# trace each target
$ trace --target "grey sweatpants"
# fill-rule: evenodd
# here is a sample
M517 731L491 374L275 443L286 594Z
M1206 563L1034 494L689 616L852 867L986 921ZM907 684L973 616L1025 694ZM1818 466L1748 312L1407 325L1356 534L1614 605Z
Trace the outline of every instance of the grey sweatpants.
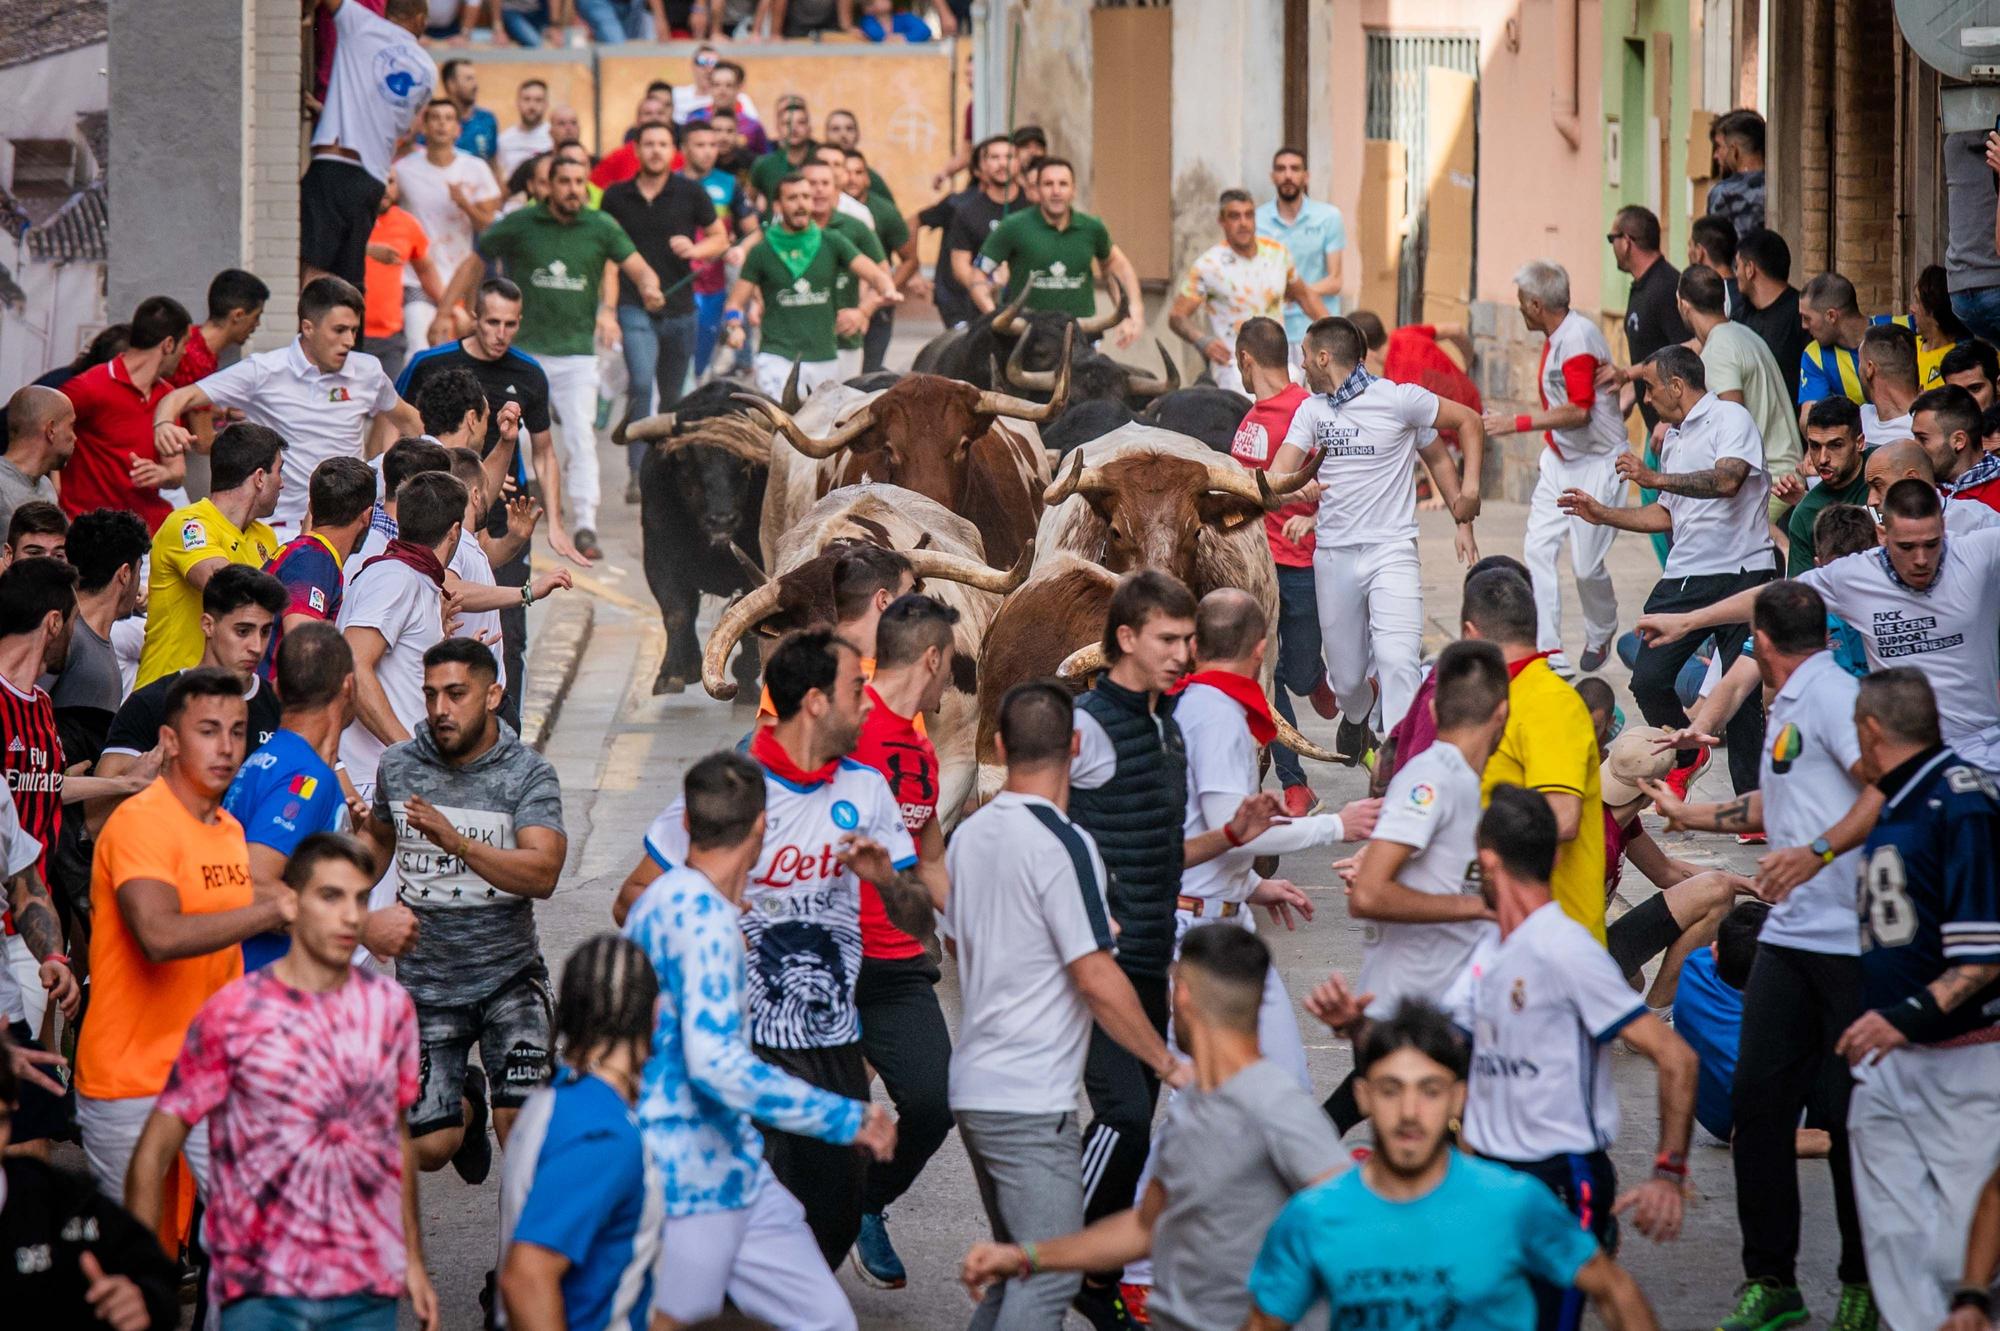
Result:
M1084 1225L1084 1199L1079 1167L1080 1134L1076 1114L1029 1114L960 1110L955 1116L996 1241L1011 1243L1039 1241L1073 1232ZM1051 1331L1062 1326L1067 1306L1081 1285L1081 1273L1047 1273L993 1285L971 1319L969 1331Z

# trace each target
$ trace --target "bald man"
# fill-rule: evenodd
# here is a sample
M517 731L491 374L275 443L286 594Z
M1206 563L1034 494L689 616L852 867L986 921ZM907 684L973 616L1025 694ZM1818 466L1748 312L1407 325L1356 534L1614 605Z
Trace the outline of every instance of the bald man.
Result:
M6 409L7 434L6 451L0 458L0 531L4 531L16 508L30 500L57 501L57 491L49 476L67 462L75 447L75 410L67 396L55 388L29 385L19 389L9 398Z
M1875 449L1869 456L1864 468L1868 504L1872 512L1878 514L1888 488L1900 480L1913 478L1935 487L1936 477L1933 459L1928 451L1914 439L1902 439ZM1944 497L1943 502L1947 535L1956 535L2000 525L2000 513L1978 500Z

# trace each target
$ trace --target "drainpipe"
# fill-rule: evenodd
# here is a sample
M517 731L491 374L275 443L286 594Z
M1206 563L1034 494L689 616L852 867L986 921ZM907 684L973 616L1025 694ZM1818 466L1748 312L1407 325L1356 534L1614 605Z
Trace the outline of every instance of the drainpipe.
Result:
M1579 0L1555 0L1553 7L1555 26L1555 78L1551 102L1552 123L1572 150L1579 149L1581 142L1579 83Z

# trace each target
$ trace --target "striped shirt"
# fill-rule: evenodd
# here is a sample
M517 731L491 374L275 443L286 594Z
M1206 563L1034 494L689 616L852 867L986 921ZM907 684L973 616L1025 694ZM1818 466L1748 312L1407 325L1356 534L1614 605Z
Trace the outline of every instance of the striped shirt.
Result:
M64 756L51 697L38 686L24 693L10 681L0 677L0 736L4 736L4 767L7 784L15 802L22 829L45 847L38 866L46 877L48 848L55 845L61 828Z

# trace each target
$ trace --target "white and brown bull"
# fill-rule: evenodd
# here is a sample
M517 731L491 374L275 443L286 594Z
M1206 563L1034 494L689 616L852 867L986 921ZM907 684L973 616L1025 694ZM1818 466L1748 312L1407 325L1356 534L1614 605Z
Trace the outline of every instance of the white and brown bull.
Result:
M987 631L1004 595L1025 580L1032 551L1032 538L1012 570L996 570L986 563L978 533L971 524L929 498L893 485L869 483L838 489L816 503L768 550L769 580L728 606L708 638L702 662L703 687L716 699L732 699L737 688L727 669L731 650L753 632L767 643L794 629L834 622L833 572L841 544L865 541L900 551L911 561L922 590L958 611L952 680L937 714L926 723L940 761L939 813L947 828L955 824L973 787L976 768L974 750L981 654Z

